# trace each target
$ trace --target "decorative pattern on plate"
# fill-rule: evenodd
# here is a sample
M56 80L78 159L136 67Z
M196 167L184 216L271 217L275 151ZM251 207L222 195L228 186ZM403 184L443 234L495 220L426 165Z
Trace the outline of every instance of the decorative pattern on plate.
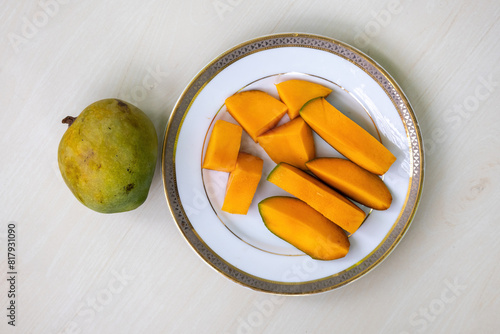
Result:
M216 270L236 282L253 289L266 292L296 295L322 292L337 288L351 282L365 274L387 257L399 242L406 232L416 211L423 187L424 165L423 145L418 124L409 102L400 88L387 72L367 56L350 46L330 38L307 34L290 33L265 36L246 42L227 51L202 69L187 87L179 99L170 117L165 134L162 158L162 171L165 193L172 214L182 234L199 256ZM193 102L203 87L224 69L247 56L266 50L287 47L311 48L330 53L349 61L368 74L384 91L397 109L405 128L409 148L410 182L404 207L383 241L367 256L353 266L327 277L299 283L285 283L257 277L237 268L223 259L203 241L193 227L180 199L175 168L177 141L182 124Z

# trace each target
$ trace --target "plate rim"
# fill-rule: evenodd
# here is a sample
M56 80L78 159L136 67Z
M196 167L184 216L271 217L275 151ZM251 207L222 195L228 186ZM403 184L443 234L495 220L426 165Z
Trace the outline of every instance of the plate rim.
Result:
M182 235L188 244L202 260L219 273L242 286L258 291L282 295L308 295L332 290L346 285L353 282L368 273L388 257L406 234L415 216L422 195L425 169L424 160L424 146L420 128L413 110L409 101L404 93L397 83L384 68L363 52L345 43L330 37L315 34L294 32L270 34L250 39L236 45L215 57L196 74L186 86L174 105L165 129L161 160L164 191L171 215ZM376 260L368 264L359 273L354 270L364 263L385 244L394 231L406 209L406 204L402 209L393 225L384 238L372 251L356 264L338 273L316 280L294 283L280 282L262 278L243 271L225 260L209 247L198 234L189 221L180 201L175 174L175 160L177 143L179 132L193 102L206 85L221 71L235 62L251 54L265 50L284 47L309 47L334 54L354 64L368 74L384 91L394 105L402 121L407 137L409 147L411 172L406 202L413 191L414 204L407 216L404 224L391 243ZM213 72L208 72L217 62L223 60L237 50L255 43L278 38L289 38L296 43L282 44L277 44L267 47L260 47L235 56ZM327 50L318 46L306 45L298 43L300 39L317 40L331 44L350 52L373 67L375 71L371 72L343 54ZM373 76L379 73L394 90L393 94L401 99L399 106L379 80ZM347 272L354 272L337 284L329 285L314 285L318 282L325 282ZM194 88L195 92L189 101L186 108L181 111L181 104L186 104L185 97ZM411 123L413 127L411 140L409 136L407 120ZM414 167L415 147L417 149L418 169ZM404 121L401 108L405 109L409 117ZM198 81L206 74L208 79L197 85ZM172 141L172 128L177 125L174 138ZM172 154L167 162L167 151ZM418 177L417 184L411 180ZM179 112L183 113L179 119Z

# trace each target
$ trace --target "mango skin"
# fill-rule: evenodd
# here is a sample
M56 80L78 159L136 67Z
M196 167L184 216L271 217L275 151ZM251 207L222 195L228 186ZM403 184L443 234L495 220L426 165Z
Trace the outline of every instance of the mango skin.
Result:
M157 134L153 124L146 114L133 105L117 99L104 99L96 102L85 108L69 127L61 139L58 150L58 163L64 181L78 200L90 209L102 213L113 213L129 211L139 207L147 198L156 166L158 143Z

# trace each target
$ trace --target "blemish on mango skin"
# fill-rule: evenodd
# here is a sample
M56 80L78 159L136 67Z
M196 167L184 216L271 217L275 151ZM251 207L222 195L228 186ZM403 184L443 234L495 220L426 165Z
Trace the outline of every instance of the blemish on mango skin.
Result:
M102 193L103 192L99 192L99 194L97 196L97 201L102 204L104 203L104 197Z
M128 185L124 187L127 194L135 187L135 184L133 183L132 183L128 184Z
M125 112L129 113L130 111L130 109L128 105L122 101L117 99L116 100L118 105L121 109L124 113Z
M128 122L133 128L138 129L139 129L139 125L135 119L128 119Z
M87 162L90 159L95 155L95 153L92 149L86 156L83 161L83 162Z

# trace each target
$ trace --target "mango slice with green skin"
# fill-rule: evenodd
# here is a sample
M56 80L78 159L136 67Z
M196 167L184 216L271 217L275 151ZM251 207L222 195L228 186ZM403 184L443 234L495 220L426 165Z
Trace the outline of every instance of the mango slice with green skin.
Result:
M328 96L332 91L332 90L322 85L304 80L292 79L280 83L276 85L280 98L287 106L290 119L295 119L299 114L300 109L309 101L315 98Z
M305 163L315 157L315 147L313 135L311 128L306 124L302 118L296 118L265 133L257 138L257 141L275 163L285 162L302 169L307 169Z
M309 174L295 167L285 163L279 163L268 175L267 180L300 199L309 205L330 220L341 227L349 233L353 233L357 230L366 217L366 213L349 200L339 193Z
M343 230L304 202L296 198L281 196L277 196L264 199L258 205L260 214L264 223L269 230L276 235L310 256L315 259L322 260L333 260L346 256L350 248L350 244L347 236Z
M117 99L104 99L90 105L76 118L66 118L63 122L69 123L69 127L62 137L58 150L58 157L59 167L63 178L67 185L78 200L91 209L103 213L114 213L132 210L138 207L146 200L155 170L157 158L158 141L155 127L147 115L133 105Z
M301 116L318 135L343 155L353 162L365 169L377 175L384 175L397 158L379 141L360 126L342 113L329 103L323 98L317 98L307 103L300 111Z
M257 137L276 126L287 111L286 105L269 94L265 92L257 90L250 90L237 93L229 97L225 100L225 104L229 113L243 128L256 143Z
M310 171L321 180L350 198L368 207L378 210L385 210L390 207L392 200L391 194L384 182L379 176L369 172L348 160L340 158L317 158L305 163Z

